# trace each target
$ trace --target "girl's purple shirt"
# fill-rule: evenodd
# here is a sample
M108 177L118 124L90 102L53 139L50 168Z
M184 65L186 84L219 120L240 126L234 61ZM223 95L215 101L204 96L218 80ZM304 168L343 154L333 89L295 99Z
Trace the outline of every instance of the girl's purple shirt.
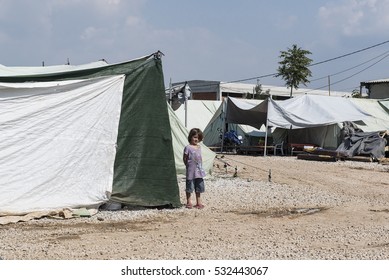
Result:
M202 161L201 146L197 146L197 148L194 147L190 145L187 145L184 149L184 153L187 157L186 172L186 179L188 180L192 180L196 178L202 178L204 177L201 171L203 170L202 167Z

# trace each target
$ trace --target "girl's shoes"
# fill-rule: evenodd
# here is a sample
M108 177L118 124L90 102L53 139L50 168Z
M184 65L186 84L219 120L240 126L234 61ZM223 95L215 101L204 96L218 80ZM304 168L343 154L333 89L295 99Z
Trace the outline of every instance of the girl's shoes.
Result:
M191 203L188 203L188 205L187 203L185 207L188 209L192 209L193 207Z
M202 204L199 204L195 205L195 208L199 209L203 209L204 207L204 205Z

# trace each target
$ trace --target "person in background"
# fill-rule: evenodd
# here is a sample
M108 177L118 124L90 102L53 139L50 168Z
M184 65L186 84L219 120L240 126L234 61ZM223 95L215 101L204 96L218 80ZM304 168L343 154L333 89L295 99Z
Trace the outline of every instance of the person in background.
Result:
M200 209L204 208L201 198L201 193L205 192L204 178L206 174L202 166L202 158L201 147L199 144L203 139L203 135L202 131L198 128L192 128L189 133L188 138L189 145L184 148L183 156L183 160L186 167L186 200L187 198L186 208L190 209L192 208L191 195L194 191L196 196L196 203L195 208Z

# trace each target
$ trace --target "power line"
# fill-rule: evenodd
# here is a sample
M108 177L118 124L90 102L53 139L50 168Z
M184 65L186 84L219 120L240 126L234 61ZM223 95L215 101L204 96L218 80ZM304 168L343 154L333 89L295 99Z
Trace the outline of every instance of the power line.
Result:
M344 57L352 55L366 50L379 46L384 44L389 43L389 40L383 42L382 43L376 44L372 46L361 49L353 52L349 53L333 58L329 59L319 62L309 65L311 66L315 66L324 63L339 59Z
M232 81L226 82L222 82L219 84L235 83L251 80L263 78L273 76L277 74L278 73L272 73L274 74L269 74L255 77L251 78L244 79Z
M309 65L309 67L314 66L346 57L351 55L365 51L379 46L389 43L389 40L382 42L365 48L361 49L342 55L332 58L328 59L315 63ZM250 78L245 78L237 80L225 82L215 83L210 83L209 85L195 86L193 88L199 87L210 86L215 86L221 84L235 83L258 79L268 77L274 76L279 73L274 73L270 74L267 74ZM342 80L340 81L343 81L354 76L354 75ZM317 88L320 89L325 87L327 86L322 86L324 87ZM377 62L377 63L382 60L382 59ZM363 71L367 69L367 68L363 70ZM387 56L383 57L386 58L386 57Z
M242 79L238 80L231 81L225 82L218 82L206 84L205 85L193 86L190 88L200 88L208 86L218 86L220 84L238 83L240 82L252 80L256 80L262 78L268 77L276 75L276 73L272 74L269 74L255 77Z
M382 58L374 63L355 73L347 77L333 83L330 83L330 86L337 84L351 78L372 67L383 60L387 57L389 56L389 53ZM328 85L324 85L326 86L319 87L312 90L308 91L309 92L316 90L317 90L328 87Z
M311 66L315 66L321 64L339 59L345 57L361 52L389 43L389 40L383 42L355 51L339 56L329 59L308 65ZM274 74L269 74L258 77L233 81L230 83L244 81L248 80L252 80L254 79L267 77L272 76L274 76L278 73L272 73ZM355 68L367 63L370 61L375 59L389 52L385 52L385 53L378 56L370 60L359 65L355 66ZM352 68L348 69L347 69L342 72L339 72L332 75L335 75L354 69Z
M311 80L309 81L312 82L317 81L323 79L327 79L329 75L330 76L333 76L344 73L353 69L358 68L358 67L363 65L376 59L389 53L389 51L387 51L375 57L357 65L346 69L336 73L325 76Z

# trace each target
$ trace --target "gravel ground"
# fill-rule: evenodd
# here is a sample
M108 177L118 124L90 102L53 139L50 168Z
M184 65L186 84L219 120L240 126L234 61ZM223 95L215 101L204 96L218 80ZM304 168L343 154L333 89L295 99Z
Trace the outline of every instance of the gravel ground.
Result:
M200 210L180 208L163 210L135 208L117 211L101 211L92 217L63 220L45 218L21 223L0 226L0 258L5 259L112 259L207 259L211 260L226 259L264 259L329 260L348 259L376 260L389 258L389 165L348 161L344 162L319 162L298 160L294 157L263 157L230 155L217 156L212 175L206 179L206 192L203 196L206 207ZM179 177L181 201L185 203L184 178Z

